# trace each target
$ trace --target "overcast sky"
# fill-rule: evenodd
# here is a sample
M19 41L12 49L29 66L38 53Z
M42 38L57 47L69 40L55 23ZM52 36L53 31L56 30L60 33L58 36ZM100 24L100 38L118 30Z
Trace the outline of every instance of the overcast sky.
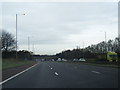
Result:
M83 40L86 47L87 46L92 44L96 44L104 40L105 40L105 36L104 32L108 33L107 34L107 40L112 39L113 39L118 36L118 3L116 2L101 2L103 3L97 2L77 2L73 3L73 2L69 3L71 2L52 3L54 2L46 3L18 3L14 3L10 2L12 3L3 3L2 6L3 13L2 14L3 24L2 28L11 33L15 36L15 14L19 14L26 13L26 15L25 16L19 15L18 18L18 43L19 49L23 49L27 50L28 48L28 37L30 37L30 48L31 52L33 49L32 47L34 43L34 51L35 53L44 54L55 54L64 50L76 48L76 46L80 46L82 49L83 45Z

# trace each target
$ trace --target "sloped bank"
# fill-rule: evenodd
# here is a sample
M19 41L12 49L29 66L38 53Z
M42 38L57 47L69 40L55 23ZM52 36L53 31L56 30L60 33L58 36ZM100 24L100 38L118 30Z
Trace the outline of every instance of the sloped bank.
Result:
M5 69L2 70L2 81L3 81L18 73L21 72L26 69L36 64L38 62L34 62L30 63L27 63L20 66L14 67L9 68Z

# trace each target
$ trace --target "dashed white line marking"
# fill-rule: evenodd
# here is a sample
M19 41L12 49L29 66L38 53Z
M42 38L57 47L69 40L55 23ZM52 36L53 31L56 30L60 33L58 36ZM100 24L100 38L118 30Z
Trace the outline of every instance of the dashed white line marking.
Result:
M0 83L1 86L4 82L5 83L10 80L14 78L23 73L36 66L38 63L30 67L19 73L5 80L1 82Z
M94 71L90 71L94 73L100 74L100 72Z
M58 73L56 71L55 74L56 75L58 76Z

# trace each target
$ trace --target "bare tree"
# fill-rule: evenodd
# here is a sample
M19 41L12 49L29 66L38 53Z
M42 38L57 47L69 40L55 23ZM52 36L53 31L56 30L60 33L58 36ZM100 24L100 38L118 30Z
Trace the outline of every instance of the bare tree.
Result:
M14 35L13 35L10 33L4 30L2 32L2 38L1 36L2 44L2 51L3 51L7 52L15 49L15 45L16 41L15 40Z

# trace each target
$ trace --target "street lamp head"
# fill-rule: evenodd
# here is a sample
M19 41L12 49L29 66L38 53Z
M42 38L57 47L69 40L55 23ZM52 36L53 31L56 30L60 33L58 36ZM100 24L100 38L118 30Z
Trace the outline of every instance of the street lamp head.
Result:
M15 14L18 15L27 15L24 13L22 14Z

